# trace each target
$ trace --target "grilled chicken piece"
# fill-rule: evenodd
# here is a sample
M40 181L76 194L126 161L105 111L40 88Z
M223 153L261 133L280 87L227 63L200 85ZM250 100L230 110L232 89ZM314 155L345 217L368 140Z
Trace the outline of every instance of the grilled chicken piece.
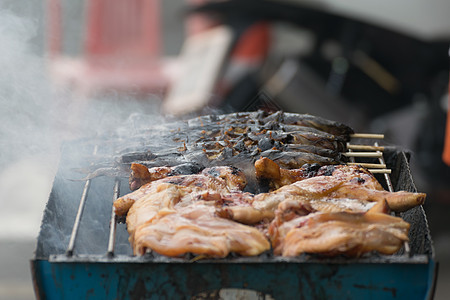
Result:
M117 215L128 213L126 220L130 243L136 255L143 255L149 249L166 256L177 256L190 253L215 257L225 257L231 252L243 255L257 255L270 249L270 243L258 229L244 225L222 217L216 213L217 209L225 205L230 206L244 204L252 198L251 194L240 192L246 186L246 179L241 171L232 167L214 167L206 169L200 174L168 177L148 183L137 190L117 200L114 204Z
M398 251L408 239L409 224L400 218L381 213L349 213L345 212L329 213L314 213L303 216L298 216L286 221L278 215L284 215L281 210L269 227L269 231L275 255L290 256L296 256L302 253L315 253L332 256L343 254L347 256L358 257L365 253L375 251L385 254L392 254Z
M131 167L131 174L129 178L129 184L130 190L134 191L143 185L150 182L167 177L171 171L171 167L155 167L150 169L145 166L141 164L136 163L132 163L130 169Z
M169 211L176 205L184 195L193 192L192 187L187 187L179 188L179 186L168 183L156 182L152 186L152 188L146 191L147 193L143 195L130 205L127 215L126 221L127 225L127 230L129 233L129 239L130 243L134 248L134 235L137 227L154 218L160 210Z
M157 167L148 168L148 167L142 164L136 163L132 163L130 169L131 167L131 173L129 178L129 182L130 190L134 191L143 185L153 181L161 179L166 177L178 175L182 175L197 174L204 168L198 164L192 163L188 163L170 167L169 166Z
M313 164L306 164L297 169L288 169L282 168L274 161L266 157L262 157L255 162L255 170L257 178L266 184L270 184L272 191L286 185L309 178L322 175L339 177L345 181L345 177L349 180L357 176L360 183L369 188L379 190L383 190L382 186L368 170L358 166L334 165L321 166L317 163Z
M295 182L316 176L317 172L320 167L320 165L316 163L312 164L304 164L301 168L295 169L288 169L280 168L280 166L272 160L266 157L262 157L255 162L255 171L257 179L260 181L262 185L269 185L270 190L276 190L282 186L291 184Z
M353 187L350 185L340 187L339 192L340 198L345 197L359 197L358 200L371 199L367 201L375 201L375 199L382 199L386 194L386 200L391 210L398 212L403 212L424 203L426 196L424 193L413 193L402 191L392 193L386 192L376 178L365 168L358 166L334 165L322 166L316 172L314 171L317 166L305 166L299 169L281 169L276 163L265 158L262 158L255 162L255 166L257 177L264 180L276 188L315 176L331 176L335 180L351 183L358 183ZM366 188L359 191L362 196L358 196L357 185ZM372 192L369 190L380 191L380 193ZM312 179L307 182L313 182L316 180ZM301 187L302 183L297 185Z
M137 228L134 237L134 250L136 255L144 255L148 248L162 255L175 257L188 253L192 253L198 255L205 255L213 257L225 257L231 252L246 256L251 256L258 255L270 249L270 244L263 234L255 228L237 223L229 220L221 218L215 215L215 207L205 201L197 201L190 205L178 207L175 205L174 209L163 209L158 212L155 217Z
M352 211L363 212L368 210L378 202L382 201L386 201L391 210L399 212L407 210L423 203L426 197L425 193L413 193L404 191L392 192L385 191L375 178L367 171L363 168L355 166L338 165L340 166L326 166L319 169L316 176L286 185L272 192L255 195L254 199L251 206L235 207L225 208L230 211L228 213L234 220L248 224L261 221L265 218L273 218L275 211L280 203L286 200L297 201L305 205L308 204L316 210L329 212L348 211Z
M144 185L137 190L121 197L114 202L114 206L116 215L121 216L126 215L128 211L135 201L147 195L155 192L155 191L161 183L168 183L183 186L189 186L199 190L204 190L215 191L223 193L229 193L235 191L241 191L247 184L246 178L243 172L234 167L229 167L223 166L221 167L213 167L205 169L200 174L172 176L153 181Z

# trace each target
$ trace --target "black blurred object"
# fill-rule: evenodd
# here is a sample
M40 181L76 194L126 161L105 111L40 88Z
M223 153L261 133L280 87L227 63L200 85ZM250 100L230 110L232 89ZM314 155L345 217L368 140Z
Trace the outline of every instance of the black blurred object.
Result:
M358 106L369 116L374 117L392 110L411 104L411 100L415 94L432 95L437 75L448 69L447 57L449 41L422 41L404 34L346 17L333 14L326 11L326 7L308 4L303 5L285 2L265 0L231 0L229 1L211 2L191 9L197 12L213 12L221 16L221 20L233 27L240 19L265 20L276 22L288 22L311 31L316 39L313 50L307 57L298 57L318 74L324 81L330 92L340 96L347 100L349 104ZM323 47L331 41L339 48L337 57L325 57ZM337 85L331 82L339 72L344 78L341 83ZM335 59L340 59L343 64L347 63L349 67L340 69ZM379 69L374 71L367 70L371 67Z
M243 19L248 20L290 23L302 30L306 30L314 36L312 51L294 58L304 70L306 67L323 90L319 92L305 89L311 95L298 94L299 89L305 90L300 81L296 78L297 91L295 88L278 95L264 95L263 101L259 101L266 82L261 74L256 73L250 74L239 83L233 89L222 102L222 107L229 111L239 111L250 108L264 108L267 98L272 98L269 102L278 108L301 113L310 113L344 122L347 114L359 114L368 123L355 125L357 130L367 130L373 120L380 119L393 112L406 110L416 105L419 98L424 104L424 117L415 121L421 123L410 146L420 159L419 163L425 172L438 182L445 183L449 170L442 162L441 157L443 146L445 122L446 115L441 103L448 86L448 50L450 39L442 40L423 40L401 32L384 24L377 25L350 17L331 13L326 7L311 2L307 3L264 0L232 0L213 2L192 8L192 11L212 13L220 16L222 22L233 27ZM288 107L283 104L296 102ZM338 113L335 107L342 107ZM383 129L389 131L389 124ZM287 98L282 102L281 97Z

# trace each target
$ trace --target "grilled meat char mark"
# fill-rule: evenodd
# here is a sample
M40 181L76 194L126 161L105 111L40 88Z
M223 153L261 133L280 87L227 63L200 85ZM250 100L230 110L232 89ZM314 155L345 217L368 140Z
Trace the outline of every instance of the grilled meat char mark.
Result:
M357 197L357 199L367 199L367 197L374 197L381 200L385 194L389 208L397 212L402 212L424 203L426 196L424 193L412 193L401 191L392 193L385 191L376 178L365 168L358 166L334 165L327 165L320 167L314 175L310 172L306 172L306 177L304 168L308 168L308 164L297 171L297 169L283 169L276 163L266 158L263 158L255 163L256 173L258 178L266 183L270 182L272 189L276 189L308 178L307 176L321 176L332 177L330 180L338 179L343 182L347 182L357 187L359 186L365 189L351 189L350 186L342 188L340 192L341 196ZM362 194L357 196L358 191Z
M280 111L272 113L268 113L263 111L257 111L255 112L245 112L222 115L209 115L194 119L189 122L189 126L197 126L212 123L219 125L225 125L248 124L254 126L264 126L268 124L271 126L276 126L275 128L279 128L278 126L289 125L293 125L314 128L321 131L330 133L340 137L348 142L350 134L354 133L353 129L342 123L329 120L317 116L313 116L308 114L288 113Z
M127 228L133 250L136 255L143 255L148 250L152 250L167 256L177 256L188 253L218 257L225 257L231 252L243 255L257 255L270 249L270 244L263 234L256 229L221 217L216 211L216 206L221 207L225 205L237 205L251 198L250 194L240 192L246 185L246 178L239 169L232 167L211 167L203 170L201 174L176 176L168 177L151 182L143 186L138 190L119 199L114 203L116 214L127 214ZM124 203L132 204L128 208L124 207Z
M256 154L273 149L288 151L310 152L324 156L336 158L349 137L336 132L350 132L350 130L335 130L331 135L328 128L335 123L318 118L314 126L310 127L301 125L296 125L298 120L306 117L302 115L279 112L271 114L263 111L204 116L186 121L180 121L164 124L163 130L154 130L157 126L137 132L131 139L125 148L117 150L117 157L111 165L110 157L105 165L101 165L102 171L98 171L99 164L93 164L86 172L92 174L89 178L97 176L113 174L113 167L121 170L124 166L128 168L131 163L141 162L150 167L175 166L180 164L192 162L203 164L207 167L218 157L226 162L232 156L244 153ZM205 146L206 154L194 150L204 151L200 145L210 143L218 142L222 148L209 149ZM306 145L314 147L314 151L305 149ZM218 150L222 153L207 152L210 150ZM311 116L305 118L310 121ZM325 124L320 127L316 124ZM149 138L150 135L158 138ZM244 154L241 158L246 158ZM164 143L160 143L163 139Z
M226 209L232 210L228 213L238 221L247 224L260 221L265 218L274 217L275 211L280 203L287 200L292 200L311 205L314 209L329 212L347 210L360 210L360 203L372 202L373 205L363 205L363 212L378 204L386 202L390 210L401 212L424 203L426 195L422 193L414 193L402 191L394 192L385 191L373 175L363 168L358 166L337 165L332 167L323 167L318 170L316 176L309 178L296 177L293 171L280 172L272 171L268 172L281 184L285 180L287 184L292 180L299 180L292 183L282 186L276 190L268 193L262 193L255 196L251 206L243 207L231 207ZM333 172L329 175L331 168ZM269 164L272 169L273 164ZM285 174L285 178L280 177ZM241 219L236 219L237 215Z
M195 163L186 163L178 165L171 167L170 166L156 167L149 168L142 164L136 163L132 163L130 168L131 172L129 179L129 186L132 191L137 189L143 185L156 180L171 176L182 175L196 174L205 168L199 164Z
M299 114L293 113L279 112L271 115L265 119L268 120L275 118L278 122L289 125L297 125L314 128L334 135L339 136L346 141L350 141L350 134L354 133L353 129L348 126L344 124L339 122L333 121L320 117L307 114Z
M259 153L255 153L255 157L262 157L270 159L277 163L280 166L287 169L296 169L306 164L316 164L323 165L338 164L343 162L340 160L328 157L321 156L313 153L301 152L289 152L277 150L269 150Z
M294 125L312 128L338 136L345 141L350 140L350 134L354 133L353 129L344 124L319 117L306 114L280 112L269 113L262 111L258 111L254 112L244 112L221 115L208 115L193 119L188 121L188 127L205 126L209 124L222 125L220 126L244 124L251 126L264 126L268 124L274 128L278 129L284 125Z
M269 114L262 112L253 112L224 115L211 115L189 120L185 126L182 121L176 136L172 139L165 139L169 142L169 147L162 147L149 139L148 143L142 142L143 152L122 153L121 164L128 164L132 162L141 162L151 167L158 167L162 168L156 171L155 178L159 178L158 173L171 172L168 168L163 171L164 166L171 167L192 162L207 166L232 163L236 161L234 157L251 162L260 154L274 159L285 167L296 168L315 159L321 164L332 164L342 162L344 158L339 154L345 147L344 139L314 128L296 125L288 125L276 122L283 121L285 113ZM133 190L141 185L138 178L130 180L130 185ZM293 158L295 152L311 153L318 155L301 154L298 159ZM165 137L168 132L162 132L160 136ZM293 123L291 114L288 122ZM282 130L296 130L292 132L286 132ZM176 128L173 123L169 128ZM283 151L285 157L277 150ZM330 157L332 160L321 157ZM146 149L145 144L149 144ZM149 146L152 151L148 151Z
M223 167L213 167L204 169L200 174L168 176L168 171L157 175L163 177L149 182L143 185L138 189L117 199L114 203L115 213L119 216L125 216L133 204L139 199L146 196L148 194L154 193L159 184L165 183L182 186L190 186L198 189L218 191L224 193L228 193L234 191L239 191L243 190L247 183L246 177L243 172L233 167L221 166ZM136 164L135 169L142 170L146 168L145 166Z
M266 157L262 157L255 162L255 171L256 177L262 186L268 186L270 190L276 190L282 186L294 183L294 182L313 177L317 175L317 172L321 166L317 163L308 164L308 163L303 165L299 168L289 169L281 168L277 163L270 159Z

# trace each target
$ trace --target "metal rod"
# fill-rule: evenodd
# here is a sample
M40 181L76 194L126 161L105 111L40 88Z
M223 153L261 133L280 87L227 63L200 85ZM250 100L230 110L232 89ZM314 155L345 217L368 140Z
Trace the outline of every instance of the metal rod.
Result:
M388 188L388 189L390 192L394 192L394 191L390 177L388 173L384 173L384 175ZM381 164L385 165L385 161L383 157L382 153L383 152L377 151L380 155L380 157L378 159L380 164ZM378 142L375 142L374 145L378 147Z
M394 190L389 174L385 173L384 172L384 176L388 187L388 189L390 192L394 192ZM403 244L405 252L406 255L411 256L411 254L409 244L406 240ZM380 164L385 164L385 161L382 155L379 159ZM376 146L379 146L377 141L373 144ZM396 216L400 216L400 214L396 212Z
M79 227L81 218L83 213L87 197L91 182L91 181L92 180L88 179L85 184L82 195L80 201L77 213L70 238L66 253L67 256L72 256L74 251L76 237L78 232ZM93 154L94 156L97 152L98 146L97 148L97 144L94 148Z
M116 217L114 207L112 209L110 221L110 229L107 254L109 258L114 256L115 237L116 235ZM118 178L116 178L114 187L113 198L113 203L117 200L120 193L120 182Z

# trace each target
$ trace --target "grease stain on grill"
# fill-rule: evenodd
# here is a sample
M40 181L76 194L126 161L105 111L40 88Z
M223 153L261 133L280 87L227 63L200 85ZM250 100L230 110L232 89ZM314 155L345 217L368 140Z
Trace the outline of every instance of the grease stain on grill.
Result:
M147 290L145 285L145 281L142 279L138 279L134 287L130 292L130 299L144 299L147 294Z
M395 298L397 293L397 289L393 287L382 287L370 285L354 284L353 286L356 288L371 290L380 290L391 293L392 297Z

